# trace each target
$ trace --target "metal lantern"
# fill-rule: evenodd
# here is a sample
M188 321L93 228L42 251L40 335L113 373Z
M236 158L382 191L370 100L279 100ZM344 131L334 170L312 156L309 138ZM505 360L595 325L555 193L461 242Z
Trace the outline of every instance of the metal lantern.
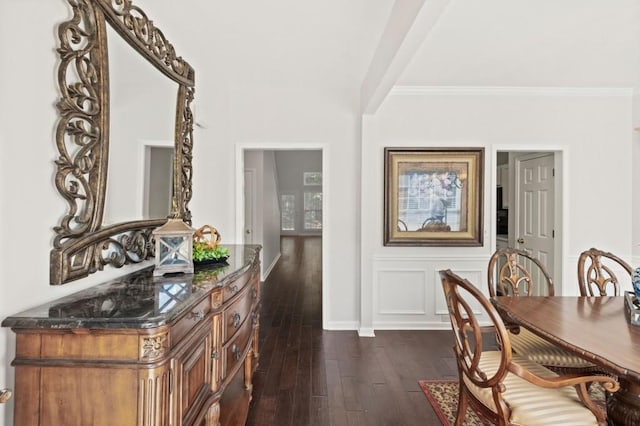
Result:
M156 243L154 276L160 276L169 273L193 273L193 260L192 256L193 236L194 230L188 225L178 218L169 218L167 222L153 231Z

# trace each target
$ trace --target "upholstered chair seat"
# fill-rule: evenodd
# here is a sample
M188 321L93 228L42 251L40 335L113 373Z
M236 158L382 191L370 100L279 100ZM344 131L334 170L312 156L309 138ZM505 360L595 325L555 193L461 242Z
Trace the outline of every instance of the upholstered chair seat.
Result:
M509 373L502 379L505 390L502 394L502 399L511 408L510 425L516 425L539 426L564 425L598 425L598 421L590 410L581 403L573 387L565 387L557 389L550 389L537 386L513 374ZM473 396L493 411L497 413L490 388L476 386L469 379L465 379L465 384ZM511 360L539 377L558 377L555 373L548 369L521 356L514 354ZM501 356L500 351L488 351L482 353L482 358L479 363L479 368L490 375L496 372L500 366Z
M524 328L520 328L519 333L510 332L511 345L514 352L534 362L548 367L560 372L560 370L569 372L573 369L579 369L582 371L587 371L591 368L596 369L595 365L565 349L553 344L532 332Z

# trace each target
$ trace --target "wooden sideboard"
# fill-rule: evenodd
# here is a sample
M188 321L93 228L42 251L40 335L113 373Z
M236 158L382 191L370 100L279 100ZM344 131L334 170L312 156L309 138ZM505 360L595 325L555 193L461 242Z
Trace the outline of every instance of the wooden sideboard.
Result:
M88 425L243 425L246 420L252 389L252 379L259 357L258 343L260 291L259 246L228 246L230 254L227 264L196 267L194 274L159 277L152 277L152 267L71 295L7 318L1 324L16 332L15 381L15 426L49 425L53 426Z

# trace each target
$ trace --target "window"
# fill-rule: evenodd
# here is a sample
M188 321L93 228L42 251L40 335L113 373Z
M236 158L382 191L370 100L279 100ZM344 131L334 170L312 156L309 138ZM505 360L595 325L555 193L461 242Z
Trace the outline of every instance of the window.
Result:
M304 192L304 230L322 230L322 192Z
M295 196L291 194L281 194L281 231L295 231Z
M322 172L304 172L303 176L304 178L304 185L307 186L311 186L313 185L318 186L322 185Z

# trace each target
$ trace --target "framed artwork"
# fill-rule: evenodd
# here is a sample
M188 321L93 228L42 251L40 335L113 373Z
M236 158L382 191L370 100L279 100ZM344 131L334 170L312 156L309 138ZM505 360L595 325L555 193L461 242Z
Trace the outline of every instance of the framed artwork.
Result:
M385 148L384 181L384 246L483 246L483 200L484 148Z

